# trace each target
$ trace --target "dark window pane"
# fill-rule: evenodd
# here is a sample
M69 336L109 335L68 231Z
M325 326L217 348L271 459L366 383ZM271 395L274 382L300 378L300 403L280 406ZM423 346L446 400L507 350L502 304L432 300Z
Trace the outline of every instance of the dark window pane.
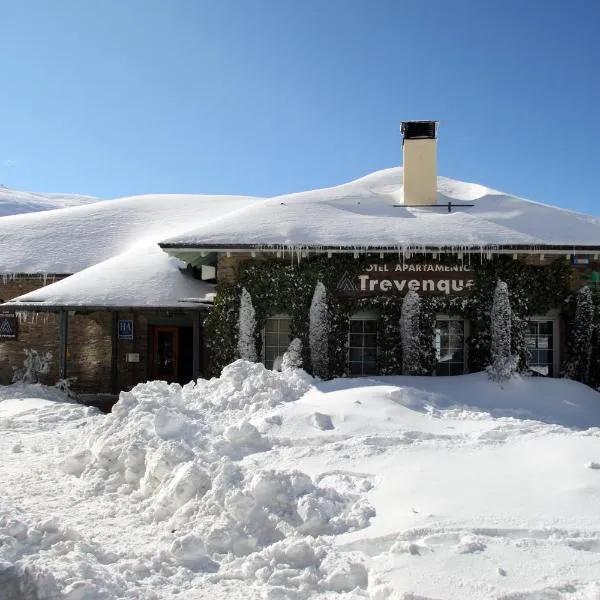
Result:
M350 348L349 351L349 360L352 362L358 361L362 361L363 359L363 350L359 348Z
M377 366L375 362L365 362L364 365L364 374L369 375L376 375L377 373Z
M373 320L366 320L362 323L364 323L364 332L367 333L372 334L376 334L377 330L377 321Z
M265 345L268 346L277 346L279 341L279 337L277 333L275 332L267 332L265 336Z
M364 343L365 347L377 348L377 336L373 334L369 334L364 336Z
M358 320L351 320L350 323L350 333L362 333L363 331L363 322Z
M362 347L363 343L363 338L362 334L350 334L349 345L351 347L358 348Z
M377 351L374 347L369 349L365 349L364 352L364 360L367 361L375 362L377 358Z
M362 364L360 363L349 363L349 371L351 375L362 375Z

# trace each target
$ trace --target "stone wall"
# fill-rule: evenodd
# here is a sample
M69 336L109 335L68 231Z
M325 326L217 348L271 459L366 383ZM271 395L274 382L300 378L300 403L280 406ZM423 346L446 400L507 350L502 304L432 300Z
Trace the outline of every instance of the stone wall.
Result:
M44 378L43 382L55 382L58 378L58 360L59 322L58 315L51 313L27 314L18 324L18 335L16 340L0 340L0 384L5 385L11 383L14 370L23 366L26 349L33 349L41 353L51 352L53 357L50 371ZM4 302L35 290L60 279L65 276L16 276L3 278L0 282L0 299Z
M225 253L219 253L217 260L217 279L218 283L233 283L237 280L237 276L239 265L251 257L251 253L233 253L229 256Z

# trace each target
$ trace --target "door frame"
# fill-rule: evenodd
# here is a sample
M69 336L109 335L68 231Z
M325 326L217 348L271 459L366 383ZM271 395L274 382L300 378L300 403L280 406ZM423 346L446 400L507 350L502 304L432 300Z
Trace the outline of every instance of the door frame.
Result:
M149 353L150 361L149 369L150 373L150 379L155 380L161 376L157 373L158 357L158 337L159 333L173 333L173 346L174 366L172 376L172 382L178 382L179 358L179 325L152 325L151 346L153 351Z

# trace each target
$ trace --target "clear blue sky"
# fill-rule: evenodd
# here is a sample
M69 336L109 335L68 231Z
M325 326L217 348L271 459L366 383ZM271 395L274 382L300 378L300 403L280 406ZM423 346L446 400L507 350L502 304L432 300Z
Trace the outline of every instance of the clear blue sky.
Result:
M0 110L0 183L19 189L86 193L106 197L151 192L183 192L269 195L337 184L401 162L400 120L440 119L439 174L480 183L542 201L600 215L597 178L600 165L600 1L591 0L323 0L0 0L2 79Z

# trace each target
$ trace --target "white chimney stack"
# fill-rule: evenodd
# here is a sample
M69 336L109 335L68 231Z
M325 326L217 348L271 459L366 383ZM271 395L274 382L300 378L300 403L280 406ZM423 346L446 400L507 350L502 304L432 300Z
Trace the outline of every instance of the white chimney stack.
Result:
M404 205L408 206L429 205L437 203L437 137L438 121L409 121L401 123L401 132L403 136L403 161L404 173L403 177Z

